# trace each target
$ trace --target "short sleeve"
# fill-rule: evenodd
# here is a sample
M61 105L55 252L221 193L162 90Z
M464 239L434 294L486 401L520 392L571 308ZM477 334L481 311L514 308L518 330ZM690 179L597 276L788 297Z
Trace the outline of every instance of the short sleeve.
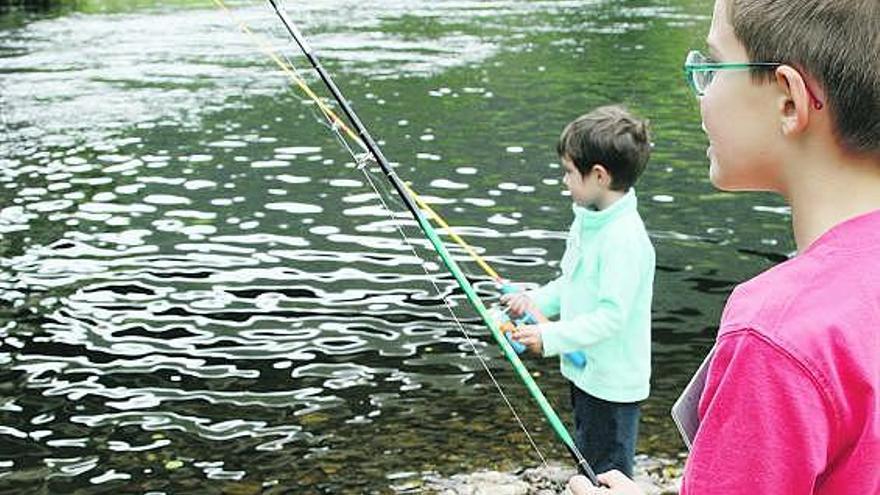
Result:
M764 336L752 330L745 329L725 334L718 340L699 407L701 421L685 471L681 494L696 495L811 494L828 462L829 447L835 422L829 404L808 367Z

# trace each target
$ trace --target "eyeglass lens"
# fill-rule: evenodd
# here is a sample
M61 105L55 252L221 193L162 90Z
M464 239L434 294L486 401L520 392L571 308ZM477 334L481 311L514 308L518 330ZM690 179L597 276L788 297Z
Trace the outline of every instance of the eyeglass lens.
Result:
M701 70L692 70L688 71L689 78L692 86L697 95L702 96L712 81L715 71L703 69ZM697 51L690 51L686 59L686 65L700 65L708 63L709 61L703 54Z

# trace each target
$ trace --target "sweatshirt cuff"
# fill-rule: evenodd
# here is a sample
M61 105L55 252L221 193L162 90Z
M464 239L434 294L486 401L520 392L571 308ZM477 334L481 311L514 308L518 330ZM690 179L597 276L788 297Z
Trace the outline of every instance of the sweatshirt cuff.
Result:
M565 324L561 322L548 322L540 325L541 331L543 354L544 357L550 357L559 355L563 352L561 348L562 344L560 336L560 331Z

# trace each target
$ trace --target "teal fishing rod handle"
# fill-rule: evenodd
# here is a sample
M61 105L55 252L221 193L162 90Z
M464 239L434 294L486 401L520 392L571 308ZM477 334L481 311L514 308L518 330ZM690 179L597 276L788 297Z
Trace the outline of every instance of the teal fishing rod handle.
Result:
M520 326L524 324L536 324L537 322L531 314L527 314L523 317L519 319L511 321L504 313L504 317L500 323L503 324L510 321L515 326ZM511 346L517 354L522 354L527 348L525 345L517 341L513 340L511 330L507 330L503 333Z
M564 354L566 359L577 368L584 368L586 365L586 358L583 352L579 351L575 351ZM517 327L523 325L533 325L538 324L537 319L529 312L525 312L519 319L513 320L513 324ZM526 350L526 346L519 342L513 340L511 333L509 331L504 334L517 354L521 354ZM514 294L521 290L510 283L505 283L501 285L501 294Z

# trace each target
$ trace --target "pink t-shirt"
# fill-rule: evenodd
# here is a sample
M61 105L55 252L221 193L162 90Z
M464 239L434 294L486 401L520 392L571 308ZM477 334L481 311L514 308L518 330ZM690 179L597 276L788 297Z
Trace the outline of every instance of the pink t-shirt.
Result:
M832 228L802 253L736 288L727 302L699 408L700 423L685 470L681 493L689 495L767 494L880 495L880 210L848 220Z

